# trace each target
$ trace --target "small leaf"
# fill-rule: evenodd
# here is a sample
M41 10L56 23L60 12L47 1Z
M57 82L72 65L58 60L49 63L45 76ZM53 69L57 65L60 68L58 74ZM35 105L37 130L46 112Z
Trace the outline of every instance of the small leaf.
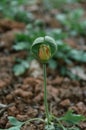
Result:
M18 76L24 74L25 71L29 68L29 64L28 61L25 60L21 60L17 62L20 62L14 66L13 71L16 76Z
M25 67L20 64L18 64L14 66L13 71L16 76L22 75L25 71Z
M69 110L64 116L60 118L60 119L69 123L76 124L77 124L81 121L82 121L86 120L86 119L83 115L75 114L74 114L72 110Z
M58 63L53 59L50 59L48 63L50 68L52 69L56 69Z
M23 122L18 121L15 117L11 116L8 117L8 118L10 122L13 126L21 127L23 124Z
M22 60L22 64L27 70L29 68L29 64L28 61Z
M21 129L21 125L19 126L12 127L8 129L6 130L20 130Z
M17 51L26 50L30 48L28 43L26 42L20 42L13 46L13 48Z

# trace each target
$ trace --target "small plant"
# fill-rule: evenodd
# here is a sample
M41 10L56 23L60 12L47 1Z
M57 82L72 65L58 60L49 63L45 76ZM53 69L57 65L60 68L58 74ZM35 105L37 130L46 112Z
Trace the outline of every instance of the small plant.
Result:
M46 128L48 128L51 123L50 120L49 110L48 109L47 96L46 81L46 64L51 57L53 56L57 49L57 47L56 43L54 39L48 36L44 36L46 37L40 37L36 39L32 45L32 51L35 56L43 63L44 77L44 102L46 114L46 117L47 121L46 119L47 125L48 127Z
M45 112L46 114L45 119L38 118L34 118L27 120L23 122L19 121L14 117L10 116L8 117L9 121L12 125L12 127L4 130L8 130L20 130L23 125L27 124L36 120L39 121L43 122L45 125L44 130L80 130L78 126L78 123L80 123L80 121L85 121L86 119L84 116L80 115L74 114L72 110L69 110L66 114L59 118L55 117L54 115L49 112L48 104L47 99L47 89L46 85L47 87L46 76L46 64L51 57L52 59L52 57L55 53L57 49L57 47L56 43L54 39L48 36L43 36L45 37L39 37L34 41L32 45L31 50L34 56L43 64L44 78L44 98ZM1 130L2 130L4 129L0 129Z

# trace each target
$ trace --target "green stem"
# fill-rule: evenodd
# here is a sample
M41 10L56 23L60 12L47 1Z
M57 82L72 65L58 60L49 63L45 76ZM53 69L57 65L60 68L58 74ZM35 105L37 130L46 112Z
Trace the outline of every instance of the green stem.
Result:
M46 115L48 126L49 124L49 113L47 100L47 94L46 81L46 76L47 78L46 73L46 64L43 64L44 77L44 102Z
M32 121L39 121L44 122L44 120L40 118L33 118L31 119L30 119L24 122L24 124L27 124L31 122Z

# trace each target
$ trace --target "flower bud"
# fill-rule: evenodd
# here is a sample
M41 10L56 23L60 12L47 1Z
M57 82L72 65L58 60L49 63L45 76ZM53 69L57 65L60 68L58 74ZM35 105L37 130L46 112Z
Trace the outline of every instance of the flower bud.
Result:
M38 56L39 54L39 59L42 61L46 61L50 59L51 57L51 51L49 46L44 44L42 44L41 46L40 44L39 52Z
M55 41L52 37L48 36L44 36L46 37L39 37L35 39L32 45L32 49L31 47L32 52L37 59L38 59L43 63L45 63L53 56L57 49L57 46Z

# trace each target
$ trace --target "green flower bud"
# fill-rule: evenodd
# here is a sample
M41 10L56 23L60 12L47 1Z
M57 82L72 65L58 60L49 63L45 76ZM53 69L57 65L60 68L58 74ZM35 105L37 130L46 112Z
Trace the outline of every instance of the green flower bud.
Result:
M56 43L54 39L48 36L44 36L46 37L39 37L36 39L35 40L32 45L32 52L36 58L40 60L41 62L45 63L53 56L57 49L57 47Z

